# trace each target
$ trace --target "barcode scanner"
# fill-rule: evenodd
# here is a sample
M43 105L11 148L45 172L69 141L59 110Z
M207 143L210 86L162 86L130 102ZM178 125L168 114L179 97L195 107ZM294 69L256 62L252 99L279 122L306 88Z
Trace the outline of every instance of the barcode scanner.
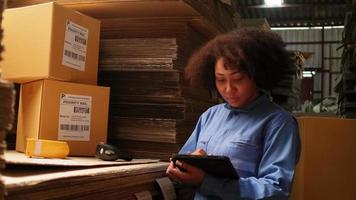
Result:
M130 161L133 159L131 154L130 154L127 152L121 151L117 148L115 146L103 143L101 143L97 145L96 152L95 156L100 159L106 161L114 161L118 159L122 159L126 161Z

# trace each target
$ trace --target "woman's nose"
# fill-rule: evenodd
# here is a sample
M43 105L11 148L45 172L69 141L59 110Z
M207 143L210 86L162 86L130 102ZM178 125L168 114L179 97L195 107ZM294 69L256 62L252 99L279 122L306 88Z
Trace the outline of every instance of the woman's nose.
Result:
M225 92L227 93L231 93L233 90L234 89L232 84L230 84L232 83L228 81L226 84L225 88Z

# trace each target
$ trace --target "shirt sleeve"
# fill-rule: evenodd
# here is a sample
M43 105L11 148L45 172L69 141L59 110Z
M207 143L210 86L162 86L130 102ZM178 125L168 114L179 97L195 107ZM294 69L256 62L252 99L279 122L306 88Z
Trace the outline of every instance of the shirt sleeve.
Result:
M299 132L297 123L291 116L289 120L281 119L270 124L266 129L263 151L263 155L258 170L258 177L241 177L235 180L216 177L207 174L198 190L201 195L208 196L217 196L223 199L262 199L272 197L275 199L287 199L289 194L290 188L294 174L295 166L299 158L300 146Z

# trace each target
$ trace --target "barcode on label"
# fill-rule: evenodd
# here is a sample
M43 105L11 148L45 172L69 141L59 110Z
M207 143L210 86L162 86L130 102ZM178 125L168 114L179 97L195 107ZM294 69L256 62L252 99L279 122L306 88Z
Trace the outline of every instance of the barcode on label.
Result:
M85 61L85 57L76 53L73 52L65 49L64 54L64 55L73 59L81 61Z
M87 41L86 43L86 39L83 38L78 36L75 36L75 41L81 44L86 45Z
M78 107L74 107L74 113L89 113L89 108Z
M60 124L60 130L71 131L89 131L89 125L85 125L69 124Z

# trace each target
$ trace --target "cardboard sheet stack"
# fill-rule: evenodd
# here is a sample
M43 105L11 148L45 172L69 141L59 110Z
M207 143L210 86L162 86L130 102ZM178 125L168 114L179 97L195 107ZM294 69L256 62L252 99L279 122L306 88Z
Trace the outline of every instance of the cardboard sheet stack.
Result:
M122 199L128 200L143 199L162 199L160 189L155 181L157 179L165 176L165 170L167 167L167 162L154 162L150 163L119 166L107 166L86 168L62 166L50 167L46 166L26 167L26 171L22 168L11 165L4 171L4 179L6 184L7 194L6 199L10 200L21 199L34 199L38 200L59 199L71 199L75 200L86 199L105 199L109 200Z
M70 155L83 156L91 156L95 154L96 145L101 142L106 142L107 134L107 128L109 93L109 88L96 86L97 80L100 24L97 20L52 2L44 4L10 9L5 9L3 22L4 34L3 44L7 50L3 52L2 73L3 78L21 84L20 96L17 126L16 145L16 151L24 152L27 138L55 140L60 140L68 142L70 149Z
M119 147L133 152L136 156L143 157L156 157L167 160L172 152L176 152L182 143L184 143L191 132L197 118L205 109L211 105L209 94L205 90L197 91L195 96L201 95L199 99L184 93L185 89L181 81L182 77L180 69L178 69L177 59L178 49L175 38L163 39L165 38L136 38L132 39L103 39L101 42L101 49L99 81L101 85L107 85L111 87L110 122L109 135L111 139L118 143ZM110 62L115 61L115 63L108 65L106 59Z

